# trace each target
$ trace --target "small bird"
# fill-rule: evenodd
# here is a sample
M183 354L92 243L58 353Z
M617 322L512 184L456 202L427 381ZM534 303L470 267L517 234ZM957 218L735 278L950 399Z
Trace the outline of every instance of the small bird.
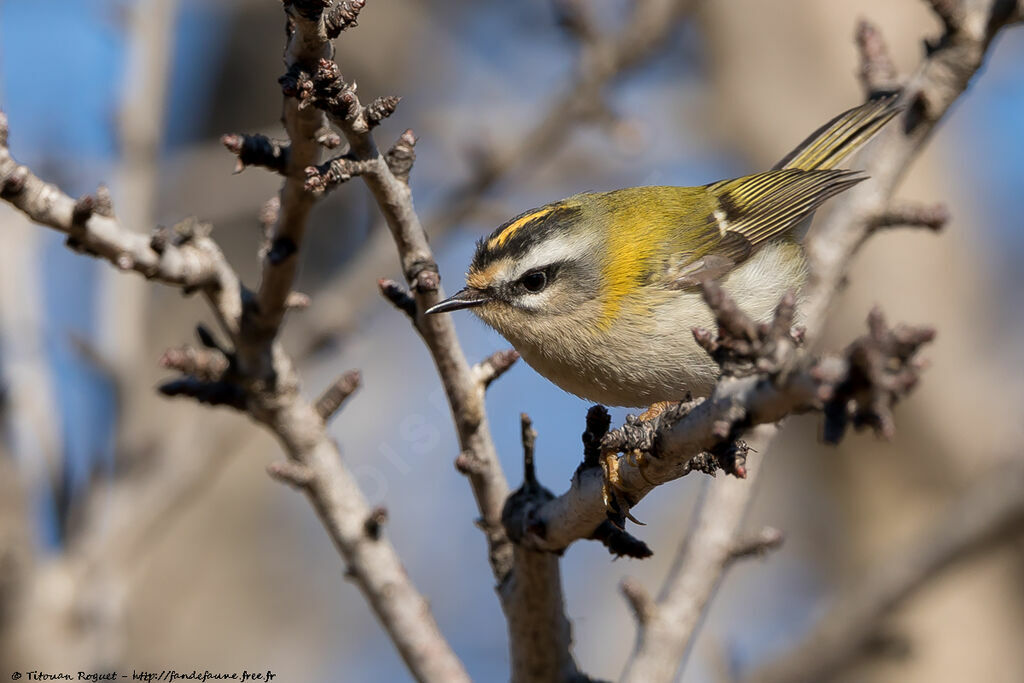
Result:
M866 179L862 173L835 167L870 139L901 110L892 95L847 110L817 130L770 171L695 187L649 186L580 194L517 215L478 243L466 280L468 286L426 311L429 315L467 308L505 337L536 371L569 393L606 405L636 407L708 394L718 377L718 367L693 338L691 329L713 325L713 318L702 297L699 284L707 279L716 279L746 313L759 322L768 320L781 297L789 290L800 291L808 273L802 240L814 211L829 198Z

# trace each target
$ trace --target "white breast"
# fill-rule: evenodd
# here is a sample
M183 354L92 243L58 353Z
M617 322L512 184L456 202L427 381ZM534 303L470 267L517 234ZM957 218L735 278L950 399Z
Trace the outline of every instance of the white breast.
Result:
M563 336L559 339L546 339L540 344L518 344L510 337L526 361L540 373L565 390L589 400L608 405L638 407L661 401L681 400L689 393L695 396L707 395L717 378L718 368L692 338L693 327L713 328L713 318L699 293L688 291L663 291L656 303L646 309L635 305L627 306L608 332L599 334ZM768 244L723 280L723 287L734 297L741 308L758 321L768 321L784 292L790 289L799 290L806 278L806 265L802 258L793 258L799 249L791 243Z

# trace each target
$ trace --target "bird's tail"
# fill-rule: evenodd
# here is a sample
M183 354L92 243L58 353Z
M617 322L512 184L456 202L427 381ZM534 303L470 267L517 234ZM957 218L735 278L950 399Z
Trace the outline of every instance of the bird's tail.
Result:
M897 103L898 95L891 95L870 100L837 116L813 133L776 165L774 169L826 170L836 167L840 162L858 149L875 135L882 127L903 109Z

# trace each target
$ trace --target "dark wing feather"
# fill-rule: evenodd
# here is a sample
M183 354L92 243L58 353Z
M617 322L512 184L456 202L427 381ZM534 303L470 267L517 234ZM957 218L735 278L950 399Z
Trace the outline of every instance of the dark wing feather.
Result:
M828 199L867 178L861 172L846 170L817 170L781 169L716 183L705 187L710 204L716 207L703 231L704 238L700 247L687 253L685 259L676 265L671 276L675 288L691 287L706 279L720 277L747 259L762 244L783 235L798 225Z
M839 170L822 170L806 171L794 169L765 172L742 178L715 183L707 187L709 192L717 197L721 210L724 246L735 248L742 238L753 246L772 239L792 229L829 198L866 179L865 175L859 171Z
M776 165L773 169L802 169L807 170L835 168L841 161L861 147L877 133L882 127L902 110L897 94L869 100L865 103L840 114L813 133Z

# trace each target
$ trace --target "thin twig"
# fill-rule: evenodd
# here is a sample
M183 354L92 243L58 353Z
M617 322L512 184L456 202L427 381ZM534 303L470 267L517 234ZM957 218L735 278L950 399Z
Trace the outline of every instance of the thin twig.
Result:
M521 356L513 349L508 349L495 352L487 358L473 366L473 375L477 382L486 388L510 369Z
M698 510L695 526L684 542L663 585L657 602L646 606L643 614L638 613L638 631L635 651L628 664L621 680L632 683L656 683L675 680L706 608L729 566L739 557L735 552L737 539L750 500L753 485L761 468L751 462L746 481L728 477L719 477L711 480ZM774 432L771 428L765 428L766 433Z
M882 229L897 227L920 227L936 232L940 231L950 219L948 208L943 204L935 204L927 205L902 201L898 202L893 201L886 210L872 219L869 226L870 233Z
M249 166L260 166L279 173L285 173L289 164L289 145L260 134L226 134L221 137L221 142L226 149L237 157L235 172L239 173Z
M357 371L349 371L345 373L321 394L315 405L316 411L324 421L328 421L341 407L348 398L354 393L361 383L361 374Z
M749 536L741 537L735 540L729 554L734 560L753 556L760 556L777 549L782 545L784 537L781 531L773 527L764 527L757 533Z
M314 105L323 108L348 141L352 157L363 169L360 176L372 193L387 223L395 242L413 306L403 297L399 306L414 316L414 324L430 351L442 380L455 421L461 451L470 454L477 466L469 476L481 515L481 526L489 541L491 567L499 583L510 569L511 549L501 525L501 510L509 489L498 460L485 415L483 386L475 380L456 336L450 316L425 316L423 312L443 298L436 262L413 205L411 190L407 183L396 177L379 150L366 118L366 111L352 87L341 78L337 65L329 60L321 59L313 76ZM389 283L381 283L386 293L398 291Z
M855 39L861 57L859 75L865 94L869 97L898 92L901 85L898 72L893 62L881 31L877 26L863 18L857 25Z

